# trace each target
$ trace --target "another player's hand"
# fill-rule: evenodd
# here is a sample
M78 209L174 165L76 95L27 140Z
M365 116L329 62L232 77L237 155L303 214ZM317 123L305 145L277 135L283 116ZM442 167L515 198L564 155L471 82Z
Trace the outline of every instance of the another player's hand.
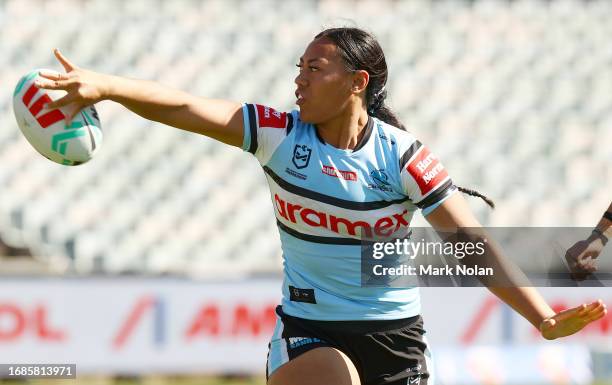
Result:
M599 300L588 305L584 304L580 306L560 312L549 318L543 320L540 326L540 332L544 338L550 340L571 335L579 331L589 324L605 316L608 310L601 300Z
M66 106L69 106L65 123L70 124L74 116L83 108L104 99L108 96L109 77L106 75L79 68L61 54L59 50L55 48L54 53L57 59L62 65L67 73L60 73L45 71L39 71L41 77L35 81L36 86L40 88L54 90L64 90L68 92L65 96L55 101L45 105L45 109L54 109Z
M583 280L590 274L597 270L596 261L604 246L603 241L598 237L589 237L588 239L577 242L567 250L565 257L570 270L571 278L575 280Z

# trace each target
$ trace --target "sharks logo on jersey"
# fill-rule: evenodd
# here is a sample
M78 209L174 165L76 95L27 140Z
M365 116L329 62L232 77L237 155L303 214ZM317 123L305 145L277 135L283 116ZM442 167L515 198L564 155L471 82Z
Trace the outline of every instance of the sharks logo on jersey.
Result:
M324 142L312 124L301 122L298 111L284 114L259 105L245 104L243 108L244 126L243 149L253 153L263 167L268 183L281 240L284 261L283 310L287 314L309 319L330 320L367 319L393 319L413 316L421 312L416 288L361 287L361 244L363 240L383 237L404 238L410 233L410 223L415 212L421 208L425 216L456 190L445 169L436 157L411 134L371 117L366 124L362 138L352 151L338 149ZM298 300L289 288L298 288L312 296L310 301Z
M392 191L390 185L388 181L388 177L384 169L377 169L379 170L374 170L370 173L371 179L374 181L368 185L369 188L374 189L378 189L382 191Z

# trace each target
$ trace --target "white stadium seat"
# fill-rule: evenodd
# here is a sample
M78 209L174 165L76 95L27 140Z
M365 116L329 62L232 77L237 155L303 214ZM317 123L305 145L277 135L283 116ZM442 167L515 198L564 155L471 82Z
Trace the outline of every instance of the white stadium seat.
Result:
M336 0L300 1L157 1L158 13L150 14L150 1L95 0L86 2L58 0L41 3L47 15L62 22L47 30L22 0L0 1L0 84L12 85L31 68L59 68L50 49L58 46L66 56L84 67L131 77L156 80L199 96L263 103L282 110L294 109L295 63L310 40L324 26L355 24L373 31L385 49L390 70L387 100L407 127L438 154L458 185L478 189L495 200L498 208L492 212L479 199L469 198L470 205L484 226L592 225L609 202L612 185L612 50L608 49L612 28L612 3L608 1L396 1L390 0L344 1ZM263 173L253 157L214 140L147 121L108 101L97 105L105 135L101 152L88 164L73 168L52 164L34 151L20 134L13 118L10 94L0 93L0 236L7 243L30 247L40 259L64 258L66 269L78 273L112 273L185 274L197 276L226 277L279 272L281 258L273 210ZM77 33L84 19L96 24L96 33ZM79 18L74 10L67 17L59 11L78 7ZM413 223L426 224L420 216Z

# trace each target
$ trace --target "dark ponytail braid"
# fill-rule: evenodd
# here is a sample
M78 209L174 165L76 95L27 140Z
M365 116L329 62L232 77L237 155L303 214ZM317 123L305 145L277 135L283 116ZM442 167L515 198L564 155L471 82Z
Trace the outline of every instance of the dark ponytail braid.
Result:
M395 114L385 103L387 92L383 83L382 87L375 92L372 92L372 96L368 97L368 90L366 90L366 100L368 104L368 114L405 131L407 131L406 127L401 122ZM385 83L386 81L386 75L385 77Z
M315 39L323 37L327 38L334 42L348 72L353 72L359 70L366 70L369 75L369 81L366 91L366 101L368 114L402 130L407 131L406 127L402 124L398 118L385 103L387 92L385 88L388 75L388 70L383 50L373 35L361 29L352 27L329 28L316 35ZM459 191L469 195L479 197L485 201L492 208L496 207L494 202L482 194L474 190L458 186Z
M465 194L472 196L478 197L480 198L487 203L487 205L491 207L491 209L495 209L495 205L494 201L479 192L475 190L466 188L459 186L457 186L458 190Z

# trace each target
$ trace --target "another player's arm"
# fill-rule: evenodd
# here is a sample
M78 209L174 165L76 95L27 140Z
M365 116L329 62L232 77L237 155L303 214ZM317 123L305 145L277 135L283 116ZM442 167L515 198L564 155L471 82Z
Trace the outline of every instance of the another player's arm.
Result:
M79 68L63 56L59 51L55 49L54 54L66 70L66 74L41 73L41 76L49 80L39 80L37 84L40 88L65 90L69 94L58 100L48 104L46 108L57 108L69 105L68 122L83 107L105 99L112 100L121 104L142 117L181 129L208 136L228 144L240 147L243 142L243 124L242 109L239 103L223 100L200 98L181 91L173 89L151 81L129 79L95 72Z
M588 324L606 315L606 307L600 300L589 304L585 304L556 314L534 288L525 286L528 281L524 274L503 256L498 246L486 235L464 199L460 194L455 194L446 200L425 217L434 228L442 233L459 229L468 229L477 237L486 237L488 241L487 253L488 265L495 265L495 280L501 281L501 285L488 284L488 289L499 298L514 309L540 330L544 338L553 339L576 333Z
M565 254L565 258L567 262L571 273L571 277L576 280L585 280L589 275L597 270L596 261L605 246L612 237L612 202L590 235L586 239L578 241L569 248Z
M593 235L600 238L603 242L604 246L612 237L612 201L608 208L601 218L597 225L593 231Z

